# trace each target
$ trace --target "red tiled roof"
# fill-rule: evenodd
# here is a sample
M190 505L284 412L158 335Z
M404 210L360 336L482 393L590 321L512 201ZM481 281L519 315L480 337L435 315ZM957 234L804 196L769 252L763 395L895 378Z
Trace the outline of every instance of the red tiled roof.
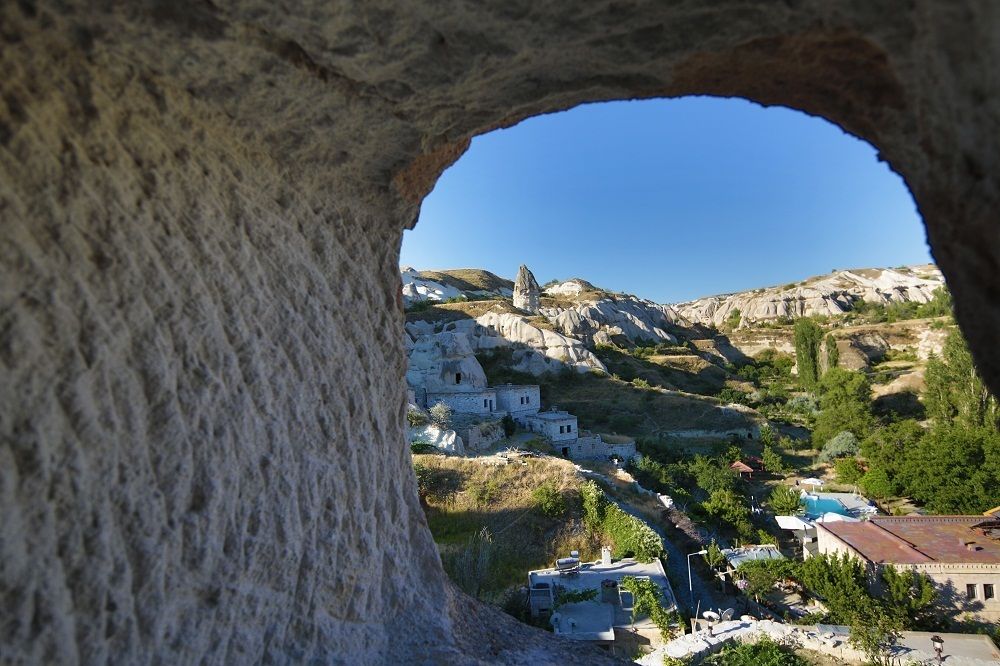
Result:
M865 522L832 522L818 525L843 541L868 560L877 563L919 564L936 562L945 563L977 563L1000 564L1000 540L992 538L973 526L984 521L982 516L909 516L905 517L877 517Z
M753 470L751 467L740 461L735 461L731 466L731 468L739 472L752 472Z

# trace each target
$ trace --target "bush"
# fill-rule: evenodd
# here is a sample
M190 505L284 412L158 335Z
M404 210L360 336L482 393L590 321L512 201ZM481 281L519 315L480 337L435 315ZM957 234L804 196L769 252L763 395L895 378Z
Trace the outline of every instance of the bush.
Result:
M503 417L502 421L502 425L504 432L505 437L509 438L515 433L516 429L516 423L512 417L508 414Z
M437 452L438 450L433 444L420 440L416 440L410 443L411 454L424 454Z
M759 641L752 643L731 642L720 652L706 658L701 663L712 666L807 666L808 663L789 649L764 636Z
M846 431L841 432L824 444L819 457L819 462L828 462L834 459L857 455L860 447L858 439L852 432Z
M550 517L557 517L563 515L566 510L566 503L561 493L551 481L547 481L535 489L532 494L532 498L536 502L538 510L543 514Z
M414 407L408 409L406 416L408 424L412 427L417 427L425 425L429 422L428 416L420 410Z
M451 419L453 414L453 410L449 406L443 402L438 402L428 410L431 421L438 427L442 429L449 429L451 425Z
M664 555L662 540L650 527L636 517L626 513L614 503L609 501L598 485L592 481L586 481L580 488L584 511L584 521L591 530L607 534L615 543L617 556L626 556L630 554L640 561L647 562Z

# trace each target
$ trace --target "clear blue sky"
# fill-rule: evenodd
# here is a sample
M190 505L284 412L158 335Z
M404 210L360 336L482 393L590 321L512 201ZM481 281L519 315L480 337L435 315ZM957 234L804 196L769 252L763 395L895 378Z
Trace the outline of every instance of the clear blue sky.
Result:
M605 289L633 293L660 302L677 302L702 296L790 282L837 268L890 266L931 261L923 225L902 179L877 160L875 149L826 121L784 108L764 108L743 100L702 97L583 105L566 112L531 118L514 127L475 138L468 152L444 174L424 202L417 228L404 234L401 263L420 269L477 267L512 279L520 263L528 264L540 282L580 276Z

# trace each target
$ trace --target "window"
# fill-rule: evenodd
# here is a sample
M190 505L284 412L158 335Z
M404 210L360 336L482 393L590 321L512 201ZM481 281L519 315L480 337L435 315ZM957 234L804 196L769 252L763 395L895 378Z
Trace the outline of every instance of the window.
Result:
M977 599L976 588L976 584L966 584L966 595L968 599Z
M524 399L524 404L530 404L530 396L526 396Z
M489 403L488 399L484 399L484 408L488 408L489 407Z
M994 599L995 595L994 588L994 584L983 584L983 592L984 600Z
M566 428L566 432L572 432L572 425L567 425Z
M456 372L455 375L455 384L460 384L461 382L461 378L462 376L460 372Z

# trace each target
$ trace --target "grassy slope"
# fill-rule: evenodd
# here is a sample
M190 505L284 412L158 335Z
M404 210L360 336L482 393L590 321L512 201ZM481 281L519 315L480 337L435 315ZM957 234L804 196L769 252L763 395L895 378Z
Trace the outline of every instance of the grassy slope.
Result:
M450 269L438 271L419 271L423 278L451 286L463 291L494 291L504 288L513 289L513 282L481 269Z
M414 455L414 463L428 469L435 480L433 484L439 491L423 495L425 513L449 575L460 584L466 573L462 571L461 555L469 540L486 527L496 547L497 560L490 568L480 597L498 602L509 588L526 584L526 575L529 570L551 566L556 558L576 548L585 560L599 559L602 540L584 529L578 488L583 481L576 473L571 462L554 459L527 459L525 466L516 462L505 466L489 466L473 460L433 455ZM563 516L551 517L541 514L531 493L544 483L550 483L560 490L567 507Z
M582 428L637 437L652 437L669 436L670 430L703 429L721 430L748 427L752 424L749 416L730 410L719 409L723 403L713 398L678 392L638 388L625 381L593 373L567 373L557 376L534 377L511 371L505 364L504 354L478 356L491 383L538 383L541 387L543 404L547 407L557 406L576 415Z

